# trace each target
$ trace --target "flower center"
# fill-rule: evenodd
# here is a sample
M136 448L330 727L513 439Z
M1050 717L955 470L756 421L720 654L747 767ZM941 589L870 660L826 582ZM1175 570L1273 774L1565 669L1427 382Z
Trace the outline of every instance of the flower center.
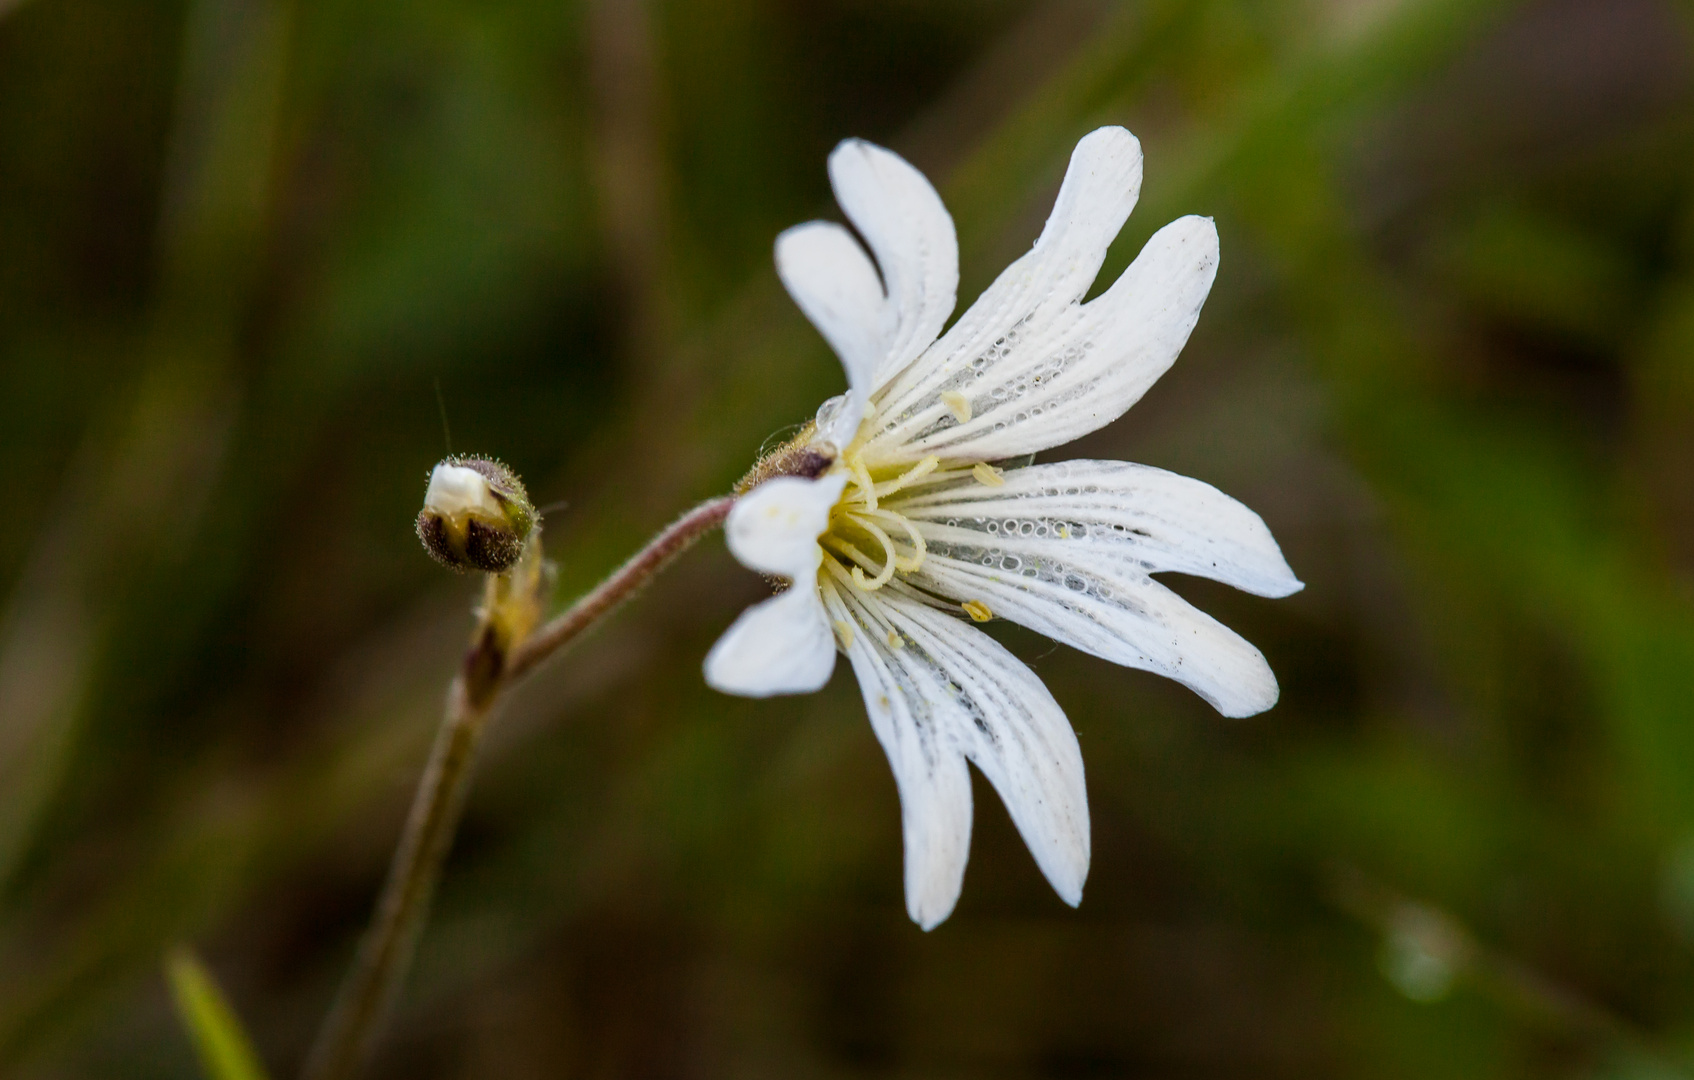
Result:
M892 495L916 484L950 478L967 470L940 470L940 459L933 454L898 475L879 481L858 452L848 452L842 463L849 475L849 483L831 513L829 529L821 539L821 544L848 560L852 582L863 591L873 591L890 582L897 571L910 574L921 567L928 550L923 535L910 519L884 502ZM910 554L903 554L895 535L902 535L910 548Z

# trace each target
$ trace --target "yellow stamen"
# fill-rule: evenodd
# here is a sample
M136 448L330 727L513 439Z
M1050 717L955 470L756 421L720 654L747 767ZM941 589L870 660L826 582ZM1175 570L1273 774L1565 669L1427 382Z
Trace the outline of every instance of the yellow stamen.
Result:
M880 588L893 578L894 567L891 561L875 578L867 578L862 569L855 565L851 570L851 574L854 584L863 591L874 591Z
M854 455L850 460L849 465L856 485L860 490L867 509L873 510L877 509L877 497L876 486L872 481L867 468L860 456Z
M819 542L846 556L860 566L868 566L877 567L881 565L867 555L855 545L837 536L826 534ZM839 572L838 577L846 578L847 571L835 560L825 560L825 566Z
M820 540L824 545L848 558L852 583L862 590L874 591L892 579L896 571L911 573L921 569L927 555L927 544L923 535L911 520L896 511L878 507L878 497L888 495L934 474L941 467L938 455L929 455L893 480L875 484L861 456L853 453L845 459L854 490L832 510L832 521L837 524ZM883 548L881 559L871 558L835 530L851 521L848 533L855 527L873 536ZM914 551L911 557L901 556L895 543L878 521L895 523L906 532ZM848 568L843 568L843 576L847 576Z
M940 400L952 413L960 425L970 421L972 414L972 407L969 399L963 394L957 391L946 391L939 395Z
M985 463L978 463L972 467L972 473L976 480L986 486L993 487L1003 486L1005 482L1001 470Z
M898 650L904 648L904 641L895 631L890 630L887 635L887 642L890 648Z
M823 567L844 586L851 582L848 572L838 560L826 559ZM853 545L844 543L837 543L833 545L843 553L865 562L870 562Z
M935 455L930 455L902 475L895 479L876 486L877 497L885 497L913 483L932 472L940 465L940 458ZM870 508L875 509L874 505Z
M881 572L873 579L867 579L861 569L856 566L853 570L853 576L856 584L866 591L872 591L879 588L891 579L897 567L898 559L892 538L872 521L862 514L853 513L848 515L850 519L870 533L877 539L884 549L884 562Z
M927 554L927 545L925 539L910 519L901 514L886 510L879 510L874 512L878 518L898 523L907 533L916 549L916 555L909 559L895 556L895 562L898 569L906 573L914 572L921 567Z
M994 617L990 608L984 602L977 600L965 601L961 606L973 621L980 623L988 622Z
M834 626L844 649L850 649L854 641L854 627L845 620L834 620Z

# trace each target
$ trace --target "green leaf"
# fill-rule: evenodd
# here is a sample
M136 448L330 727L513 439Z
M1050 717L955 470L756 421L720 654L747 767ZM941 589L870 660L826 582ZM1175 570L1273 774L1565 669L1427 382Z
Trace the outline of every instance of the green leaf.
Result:
M176 946L165 956L165 971L179 1015L193 1042L208 1080L266 1080L266 1074L240 1021L217 986L210 972L188 946Z

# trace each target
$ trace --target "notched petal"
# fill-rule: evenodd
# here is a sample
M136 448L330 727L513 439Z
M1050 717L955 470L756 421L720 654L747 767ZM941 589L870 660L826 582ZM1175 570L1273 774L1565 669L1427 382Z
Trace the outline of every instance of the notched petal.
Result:
M1161 469L1124 462L1080 459L1007 470L1000 474L1003 484L991 491L979 484L955 483L908 494L899 502L899 511L928 529L941 531L954 543L976 542L1014 556L1062 559L1077 554L1077 549L1103 550L1150 573L1177 572L1214 579L1259 596L1287 597L1302 588L1265 523L1254 511L1207 483Z
M1016 309L1009 327L992 338L975 339L939 367L940 377L879 405L879 427L864 450L868 459L894 464L933 453L959 460L1008 458L1066 443L1110 423L1129 409L1172 364L1193 330L1217 272L1218 252L1216 229L1208 218L1182 218L1158 231L1114 284L1092 302ZM969 419L959 423L941 395L949 392L966 396L973 405Z
M955 306L958 277L957 244L953 222L939 196L924 175L894 152L856 138L842 142L829 157L829 173L838 202L870 247L881 270L888 296L886 352L876 371L872 390L897 373L934 341Z
M908 904L914 919L927 927L950 911L963 875L969 839L969 785L962 781L964 759L974 762L1002 798L1043 873L1066 903L1079 903L1089 861L1088 817L1081 754L1067 720L1039 679L1005 649L973 627L897 592L859 593L848 584L836 589L825 583L824 596L835 619L852 620L859 629L846 651L858 676L874 729L887 754L901 794L906 836Z
M1048 553L1021 554L946 538L944 533L929 540L930 554L913 581L940 595L966 597L986 602L996 614L1053 639L1115 663L1160 674L1187 685L1226 717L1246 717L1273 707L1279 695L1274 674L1257 648L1138 569L1106 552L1078 548L1062 558Z

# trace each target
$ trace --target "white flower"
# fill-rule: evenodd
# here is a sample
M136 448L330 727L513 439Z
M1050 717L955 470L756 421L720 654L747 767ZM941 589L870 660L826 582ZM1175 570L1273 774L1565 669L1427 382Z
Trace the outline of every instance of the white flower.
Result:
M826 684L839 650L847 655L897 782L902 808L908 914L927 930L951 913L961 889L973 816L967 759L992 782L1046 877L1066 903L1078 905L1091 854L1082 758L1071 726L1040 679L973 623L1003 616L1096 656L1182 681L1228 717L1250 716L1275 704L1278 686L1260 651L1150 577L1168 571L1209 577L1262 596L1283 597L1302 588L1260 517L1207 484L1146 466L1104 460L1012 465L1009 460L1070 441L1118 418L1170 366L1190 334L1215 275L1219 248L1212 220L1190 215L1160 229L1113 286L1087 304L1081 301L1137 198L1141 177L1140 144L1127 130L1108 126L1078 143L1052 213L1033 249L1009 267L939 341L956 299L957 249L953 222L927 179L893 152L858 140L842 142L828 160L833 192L877 262L843 226L815 221L785 231L776 242L776 264L787 290L843 360L850 390L824 405L813 425L749 474L758 482L726 519L727 544L742 564L793 585L743 613L705 659L706 680L721 691L752 696L810 692Z

